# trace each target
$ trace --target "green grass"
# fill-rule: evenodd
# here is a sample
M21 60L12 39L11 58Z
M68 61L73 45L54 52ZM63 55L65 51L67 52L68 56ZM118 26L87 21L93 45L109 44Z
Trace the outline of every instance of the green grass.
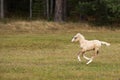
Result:
M76 32L64 33L66 32L60 33L55 33L57 34L52 33L44 34L13 34L15 35L8 34L0 35L0 80L120 80L120 33L118 32L114 32L110 31L108 32L81 32L85 35L86 39L97 39L109 42L111 43L111 47L107 47L103 46L100 51L100 53L94 60L91 64L87 65L86 66L86 62L87 61L82 58L82 63L78 62L77 57L77 53L80 49L79 48L79 44L77 43L71 43L71 39ZM86 55L91 56L92 51L87 53L90 53Z

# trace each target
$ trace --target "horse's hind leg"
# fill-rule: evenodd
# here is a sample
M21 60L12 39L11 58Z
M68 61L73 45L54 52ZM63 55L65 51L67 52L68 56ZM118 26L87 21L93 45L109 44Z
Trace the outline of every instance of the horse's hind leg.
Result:
M95 53L86 64L87 64L91 63L96 55L96 53Z
M90 60L85 64L88 64L92 62L94 57L90 58Z
M99 53L98 49L95 49L95 53L94 54L86 64L87 64L91 63L96 55L97 54Z
M99 52L99 51L97 50L96 52L98 56Z
M91 58L86 57L83 53L83 58L87 59L85 60L90 60Z

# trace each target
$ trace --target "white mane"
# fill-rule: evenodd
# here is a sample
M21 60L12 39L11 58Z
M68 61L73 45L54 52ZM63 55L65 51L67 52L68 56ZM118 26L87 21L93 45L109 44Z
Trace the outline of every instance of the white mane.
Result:
M81 38L82 39L86 40L85 39L85 38L82 34L78 33L77 36L78 34Z

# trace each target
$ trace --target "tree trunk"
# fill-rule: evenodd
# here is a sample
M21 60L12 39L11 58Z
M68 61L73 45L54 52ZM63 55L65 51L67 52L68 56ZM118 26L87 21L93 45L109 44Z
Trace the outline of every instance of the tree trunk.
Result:
M66 0L56 0L55 7L55 16L54 20L57 22L63 22L65 20L66 16Z
M0 0L0 18L3 19L4 17L4 0Z
M63 0L63 20L66 20L66 9L67 1L65 0Z
M30 0L30 18L32 18L32 0Z
M50 13L49 2L50 4L49 0L46 0L46 4L47 8L46 6L47 10L47 15L46 13L47 17L48 21L50 17Z
M63 21L62 16L62 10L63 12L62 8L62 4L63 0L56 0L55 5L55 21L58 22L62 22Z
M50 8L50 14L52 17L53 13L53 0L51 0L51 1L50 5L51 3Z

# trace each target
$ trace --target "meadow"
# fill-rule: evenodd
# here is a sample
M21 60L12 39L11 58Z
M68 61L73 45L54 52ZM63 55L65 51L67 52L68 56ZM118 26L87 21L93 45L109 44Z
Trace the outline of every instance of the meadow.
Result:
M53 24L49 23L51 24L45 23L45 24L41 24L46 28L39 28L29 31L30 28L28 27L22 30L18 30L21 27L17 28L12 28L10 29L8 28L4 30L5 27L9 26L11 27L15 27L17 25L11 24L2 24L2 26L6 26L0 28L1 29L0 36L0 80L120 80L120 31L115 31L96 28L90 28L89 30L89 27L83 29L83 26L82 28L78 27L70 26L66 24L59 25L55 23L54 26L58 26L57 28L53 26ZM93 61L90 65L86 65L86 60L82 58L82 62L77 61L77 52L81 50L79 47L79 43L71 43L72 38L77 32L81 32L86 38L87 39L91 40L93 39L97 39L111 43L111 46L108 47L104 46L100 49L100 53L98 55ZM86 55L90 57L92 55L93 51L89 51ZM29 26L29 22L28 24L24 24L25 26ZM46 24L51 26L53 27L47 27ZM64 26L61 29L60 26ZM67 28L63 28L67 26L69 27ZM33 26L37 26L35 25L33 24Z

